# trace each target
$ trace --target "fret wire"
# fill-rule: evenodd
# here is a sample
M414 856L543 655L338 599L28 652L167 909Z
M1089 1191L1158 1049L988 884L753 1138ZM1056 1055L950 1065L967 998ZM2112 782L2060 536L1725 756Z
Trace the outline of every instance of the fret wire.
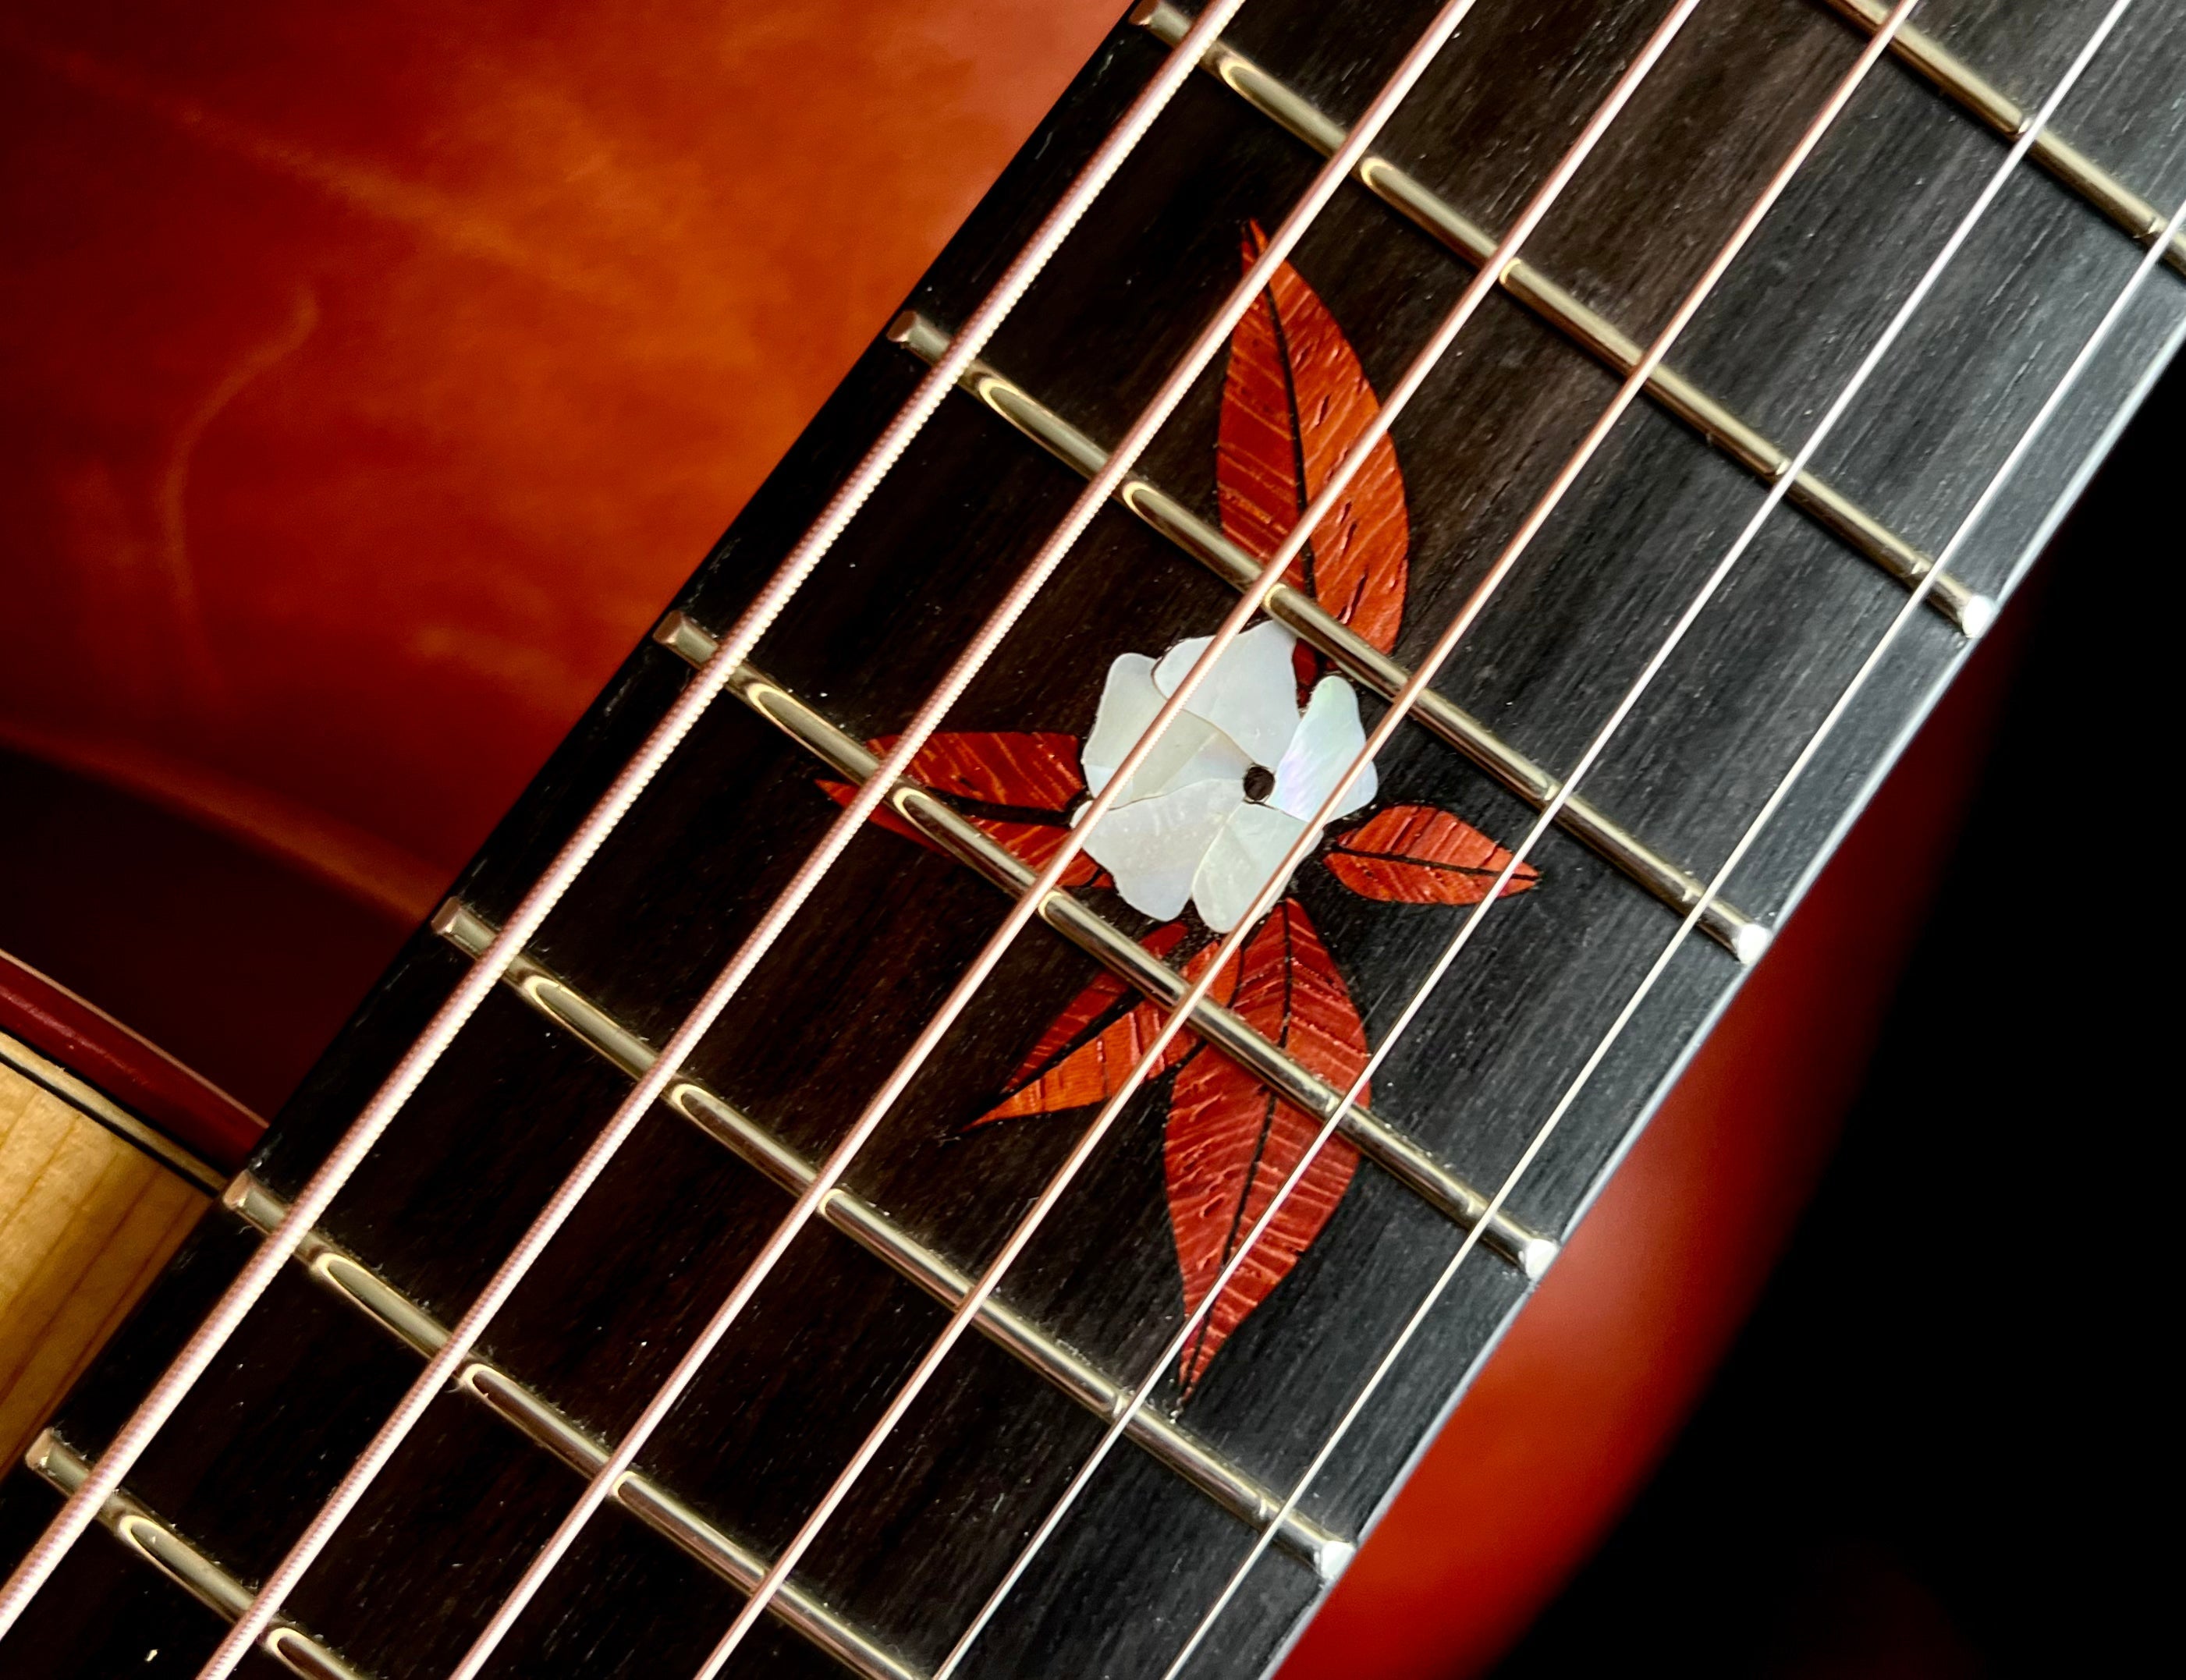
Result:
M1191 1025L1200 1035L1296 1106L1319 1118L1341 1112L1345 1135L1366 1156L1454 1223L1467 1229L1485 1207L1486 1196L1445 1168L1418 1142L1360 1104L1344 1107L1337 1091L1225 1007L1203 996L1194 1005ZM1051 888L1035 912L1043 921L1160 1005L1173 1007L1186 994L1188 983L1137 942L1062 888ZM887 799L892 809L943 850L1014 897L1030 890L1038 878L1028 865L918 782L900 777ZM747 664L729 683L733 693L829 768L862 786L879 772L879 758L778 684ZM1489 1249L1536 1279L1544 1274L1558 1252L1556 1243L1514 1219L1500 1216L1486 1235ZM713 638L684 614L672 612L655 631L655 639L694 664L704 661Z
M966 988L980 983L1039 895L1052 886L1151 752L1187 698L1189 681L1209 666L1283 576L1315 530L1348 490L1354 477L1494 288L1495 275L1530 237L1690 19L1698 0L1676 0L1530 199L1490 261L1475 274L1267 562L1259 581L1246 592L1195 662L1185 683L1171 692L1075 824L1040 878L929 1028L945 1030ZM1102 1140L1157 1056L1182 1027L1245 936L1242 927L1225 935L1204 970L1167 1016L1152 1047L1085 1130L987 1264L967 1308L996 1287ZM961 1309L922 1357L783 1552L771 1582L812 1543L965 1332L965 1309ZM769 1585L762 1582L699 1670L696 1680L712 1680L754 1624ZM1432 669L1423 666L1384 715L1374 740L1343 773L1342 786L1356 779L1367 759L1398 725ZM1362 119L1327 167L1339 168L1361 152L1374 125ZM1358 1092L1354 1087L1327 1122L1324 1134L1333 1131ZM1256 917L1280 886L1271 880L1247 919ZM1605 438L1622 402L1605 416L1592 443ZM1096 489L1111 489L1118 461L1113 461ZM1280 869L1293 867L1306 846L1293 846ZM1325 801L1309 824L1325 822L1334 798ZM1462 612L1451 634L1462 634L1471 618Z
M1940 558L1948 564L2000 493L2186 222L2186 201L2161 231L2164 242L2151 245L2072 362L1946 544ZM1710 893L1719 890L1757 839L1922 605L1918 588L1900 609L1710 882ZM1684 919L1505 1177L1495 1196L1498 1207L1506 1201L1668 966L1698 919L1696 911ZM2023 134L1984 191L1803 448L1810 454L1837 421L2032 143L2032 135ZM1475 1244L1468 1235L1385 1353L1292 1489L1287 1505L1303 1496L1456 1275ZM2035 126L2047 122L2133 1L2116 0L2043 107ZM1174 1680L1266 1549L1264 1534L1238 1565L1164 1677ZM944 1680L953 1663L945 1662L935 1680ZM1757 528L1758 515L1739 542ZM2186 328L2172 333L2174 348Z
M496 947L466 974L299 1193L290 1215L259 1247L113 1437L98 1463L0 1586L0 1636L2 1639L263 1295L295 1244L312 1227L495 984L502 966L524 946L719 692L716 675L703 672L657 725L517 907ZM1225 25L1244 0L1208 0L1189 41L1172 51L972 314L952 355L968 360L1001 323L1192 71L1197 48ZM937 367L922 383L783 561L725 641L722 677L748 653L946 397L956 371ZM265 1585L201 1672L200 1680L220 1680L244 1657L303 1569L432 1397L422 1379ZM843 816L844 837L868 814L854 809ZM468 1319L453 1335L475 1334Z
M1332 511L1388 428L1493 288L1488 269L1475 276L1270 558L1262 582L1243 594L1167 695L1116 768L1114 779L1093 796L1030 888L1018 899L839 1142L819 1179L743 1273L627 1434L613 1460L560 1526L452 1677L470 1680L597 1508L605 1481L657 1428L811 1214L813 1199L844 1170L972 1000L1110 809L1323 519ZM1115 445L1108 466L1081 492L1067 518L989 623L1000 638L1023 600L1090 524L1169 415L1227 344L1238 322L1462 19L1474 0L1449 0L1366 109L1342 150L1330 159L1164 382L1161 393ZM827 1492L789 1542L698 1671L701 1680L718 1672L937 1366L968 1327L970 1316L1050 1206L1064 1174L1044 1190ZM1506 234L1498 260L1515 256L1699 3L1677 0ZM979 640L931 697L840 820L861 825L922 746L993 644L984 628ZM1207 990L1202 979L1179 1005L1179 1017ZM682 1044L671 1041L662 1062L681 1058ZM693 1016L703 1025L712 994Z
M2043 125L2027 155L2144 247L2157 244L2169 266L2186 274L2186 237L2167 226L2165 216L2114 175ZM2017 140L2032 120L2030 113L1935 39L1915 27L1901 30L1892 50L1932 87L2006 141ZM1824 3L1854 28L1870 31L1886 9L1874 0L1824 0Z
M1556 779L1436 690L1423 690L1413 710L1422 725L1536 810L1550 799L1560 785ZM1134 473L1118 491L1116 500L1234 589L1247 588L1260 576L1261 563L1149 479ZM1411 673L1321 608L1307 593L1281 583L1266 597L1265 610L1386 700L1402 690ZM1569 832L1680 915L1700 900L1701 882L1587 801L1568 800L1560 821ZM1089 478L1107 458L1097 444L988 364L974 360L960 384L1006 423ZM1744 963L1755 962L1768 947L1768 930L1732 904L1713 904L1702 924L1710 937ZM905 311L890 328L888 337L929 363L937 361L949 343L946 333L914 311Z
M1931 569L1931 557L1811 470L1793 473L1791 500L1824 529L1908 588ZM1647 392L1660 406L1763 481L1773 484L1789 468L1790 453L1665 363L1648 376ZM1645 348L1613 322L1522 257L1503 267L1503 289L1623 377L1639 364ZM1246 104L1326 157L1342 143L1346 129L1249 59L1219 40L1202 53L1202 67ZM1494 251L1496 242L1485 230L1391 160L1370 152L1353 172L1360 183L1461 260L1477 267ZM1979 637L1994 619L1994 602L1947 574L1928 596L1933 608L1970 637ZM1172 48L1180 42L1191 20L1168 0L1150 0L1133 14L1133 20Z
M252 1624L270 1616L429 1408L445 1371L496 1313L635 1128L674 1070L688 1057L876 808L880 796L923 745L1105 503L1108 485L1097 480L1083 495L995 608L893 745L873 785L856 792L670 1037L653 1071L644 1076L554 1192L452 1330L449 1343L407 1392L276 1570L200 1680L217 1680L241 1657ZM474 1674L645 1438L657 1426L691 1373L775 1266L944 1028L938 1020L912 1050L894 1083L861 1115L775 1232L765 1240L692 1353L637 1420L458 1667L458 1675ZM1158 431L1342 181L1348 153L1329 160L1116 449L1108 473L1120 475ZM1451 0L1398 71L1359 129L1357 148L1393 109L1474 0ZM1141 759L1242 628L1254 602L1247 599L1180 682L1135 753ZM695 719L694 693L710 702L747 649L739 629L670 712L671 718ZM800 1545L793 1540L739 1615L737 1627L745 1630L794 1561ZM956 1009L1023 921L1015 919L960 985ZM1211 5L1194 29L1212 32L1219 8ZM1343 482L1358 468L1354 460L1338 471Z
M120 1488L102 1501L96 1519L121 1544L221 1618L231 1622L250 1604L250 1590L134 1496ZM370 1680L368 1677L344 1660L332 1648L294 1624L283 1620L265 1631L256 1647L305 1680ZM25 1454L25 1467L65 1497L75 1493L89 1477L92 1464L48 1426L36 1437Z
M199 1677L199 1680L221 1680L249 1649L251 1629L265 1623L365 1492L435 1398L445 1374L501 1308L641 1121L667 1080L688 1056L809 897L879 804L879 798L911 760L1006 636L1106 502L1111 484L1092 482L1018 576L894 742L875 781L855 793L816 848L768 906L661 1050L653 1071L642 1078L558 1186L451 1332L447 1345L423 1371L269 1577L253 1604ZM1183 399L1257 296L1339 187L1348 163L1348 148L1322 168L1218 311L1119 442L1107 475L1123 475ZM695 1365L686 1361L639 1417L540 1554L457 1670L461 1677L474 1674L576 1533L661 1418ZM900 1083L858 1118L776 1231L767 1238L692 1352L697 1360L719 1339L813 1214L813 1211L901 1089ZM660 764L748 653L758 631L747 628L771 619L776 588L771 585L711 661L669 711L669 721L657 729L644 758ZM1364 149L1378 122L1393 110L1447 35L1474 0L1450 0L1360 123L1355 146ZM1184 705L1228 642L1241 632L1253 602L1248 598L1176 686L1146 738L1131 751L1142 756ZM796 1560L799 1543L792 1543L763 1577L736 1626L749 1627L752 1618ZM782 572L783 595L802 580L797 555L806 555L842 528L853 506L829 529L804 536ZM1193 36L1205 30L1209 39L1236 0L1214 0L1193 26ZM900 1078L904 1080L938 1041L938 1030L916 1044ZM938 367L920 384L920 393L950 387L956 372ZM595 832L595 822L589 819L570 846L581 848ZM496 960L519 928L513 922L496 940ZM619 777L619 787L642 768L638 783L653 771L640 762ZM1179 48L1162 71L1167 77L1177 59L1197 49L1195 44ZM1023 923L1013 908L1006 938ZM1356 460L1337 472L1341 481L1359 468ZM976 965L966 985L976 985L984 972ZM1060 854L1064 864L1074 852L1068 840ZM981 962L990 966L998 952L992 948ZM972 353L961 344L954 356ZM477 969L462 983L474 986ZM845 490L830 507L843 507ZM603 835L619 809L598 831ZM283 1232L298 1224L293 1214ZM1134 109L1146 106L1145 93ZM1090 809L1101 809L1100 798Z
M414 1352L429 1358L446 1344L448 1331L436 1318L381 1277L358 1257L316 1229L292 1257L322 1288ZM607 1449L551 1402L490 1360L473 1354L457 1370L451 1385L545 1452L584 1477L591 1476L607 1459ZM763 1575L765 1556L736 1541L653 1479L634 1470L619 1481L614 1497L632 1515L721 1578L746 1591ZM866 1680L925 1680L922 1672L793 1581L784 1590L778 1619ZM238 1174L221 1197L223 1207L261 1234L277 1227L289 1204L247 1171ZM249 1600L250 1593L238 1587L236 1604L222 1611L231 1621ZM1270 1498L1264 1520L1272 1521L1276 1503Z
M838 1231L947 1308L957 1307L972 1285L961 1268L899 1227L855 1193L839 1188L821 1205L821 1217ZM1000 1299L990 1300L979 1314L983 1334L1104 1421L1114 1418L1124 1392L1122 1384ZM643 1073L655 1057L651 1045L527 954L510 967L503 980L536 1011L634 1078ZM1280 1504L1276 1497L1180 1425L1156 1412L1131 1431L1133 1442L1238 1519L1256 1528L1272 1518ZM695 1077L686 1072L664 1091L661 1102L793 1196L816 1174L813 1165ZM1331 1583L1354 1552L1350 1541L1295 1513L1281 1528L1281 1542ZM473 959L487 948L496 930L489 921L457 899L450 899L430 924L452 947Z
M1398 720L1456 649L1490 598L1664 358L1847 106L1918 0L1898 0L1887 21L1834 87L1620 388L1532 508L1383 718L1368 735L1307 825L1324 821L1398 725ZM1804 467L2004 182L1999 173L1870 355L1860 372L1768 494L1737 542L1594 737L1563 784L1465 918L1424 980L1351 1080L1344 1100L1353 1101L1395 1047L1516 875L1767 518L1789 491L1792 473ZM1242 1240L1133 1395L1131 1408L1141 1407L1327 1145L1335 1128L1325 1123ZM1118 1432L1113 1425L1028 1542L944 1662L937 1680L952 1672L1113 1448ZM1301 836L1256 895L1240 926L1248 927L1268 910L1306 848ZM1179 1025L1174 1016L1164 1022L1113 1099L1119 1103L1146 1076ZM1228 960L1242 933L1225 937L1207 967L1210 976ZM1705 914L1706 899L1691 909L1681 927L1690 927ZM1916 588L1907 610L1921 606L1926 591Z

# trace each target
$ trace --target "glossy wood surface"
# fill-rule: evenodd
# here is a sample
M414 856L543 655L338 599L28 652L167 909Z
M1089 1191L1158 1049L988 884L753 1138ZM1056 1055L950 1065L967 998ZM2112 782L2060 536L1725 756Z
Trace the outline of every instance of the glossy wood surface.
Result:
M1109 0L855 0L803 3L438 7L31 3L0 20L6 235L0 502L14 537L0 640L0 737L276 848L408 921L421 916L783 450L1115 20Z
M928 7L888 5L655 10L639 29L592 15L377 11L330 23L231 13L210 31L197 12L19 12L0 59L18 92L8 184L35 259L17 272L8 426L25 440L0 491L54 563L23 577L0 695L0 724L14 746L177 809L396 916L422 910L809 414L1113 19L1110 7ZM1844 909L1817 897L1589 1223L1297 1659L1296 1672L1452 1673L1484 1663L1606 1523L1696 1391L1778 1242L1828 1134L1830 1075L1849 1078L1868 1023L1831 1011L1832 1039L1796 1032L1847 985L1878 1003L1888 938L1919 883L1906 848L1952 806L1942 748L1918 804L1875 827L1897 901L1873 905L1870 869L1851 870Z

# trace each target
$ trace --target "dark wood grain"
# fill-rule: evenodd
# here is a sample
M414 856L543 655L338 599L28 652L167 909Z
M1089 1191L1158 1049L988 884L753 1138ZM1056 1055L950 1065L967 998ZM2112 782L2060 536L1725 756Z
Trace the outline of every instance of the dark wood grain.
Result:
M1690 375L1776 435L1797 440L1896 306L2003 148L1909 75L1886 65L1678 348ZM1570 764L1763 491L1661 412L1635 407L1439 681L1454 697L1552 769ZM988 359L1098 440L1123 430L1238 273L1245 226L1274 226L1318 165L1298 143L1204 77L1194 78L989 350ZM1818 463L1841 486L1920 542L1939 544L2039 404L2139 254L2054 182L2031 171L2005 192ZM1589 781L1596 803L1704 876L1724 857L1904 599L1903 591L1812 524L1780 513ZM952 398L767 636L754 661L855 736L896 731L1069 504L1079 482L973 403ZM1833 14L1799 0L1707 5L1541 232L1535 259L1637 336L1665 316L1858 48ZM1473 1183L1494 1184L1518 1159L1676 925L1658 903L1569 842L1551 835L1537 889L1499 908L1376 1078L1374 1104ZM664 1039L834 816L821 766L731 699L716 704L542 931L536 950L558 972L655 1041ZM838 1139L1006 908L967 871L878 830L862 835L701 1048L693 1066L719 1091L810 1155ZM937 1661L1098 1436L1088 1416L992 1347L969 1341L885 1448L799 1576L911 1660ZM816 1226L739 1324L642 1462L719 1524L764 1550L794 1529L939 1326L941 1310L877 1262ZM651 1117L487 1338L491 1353L603 1436L633 1416L788 1205L776 1189L665 1112ZM392 1281L453 1319L627 1088L621 1076L507 994L457 1041L338 1203L328 1224ZM245 1577L261 1576L415 1368L299 1276L283 1280L131 1480L148 1500ZM575 1492L563 1470L460 1401L443 1403L311 1575L295 1613L356 1663L384 1677L443 1672ZM1229 1341L1188 1399L1161 1394L1206 1439L1272 1486L1303 1470L1460 1235L1408 1190L1364 1168L1318 1242ZM1400 657L1417 658L1614 389L1598 364L1515 305L1493 299L1394 431L1412 521L1412 573ZM1030 929L850 1172L851 1183L896 1220L967 1268L1001 1243L1088 1117L1047 1116L967 1129L1052 1017L1096 971L1044 929ZM1158 1674L1253 1537L1151 1459L1120 1450L989 1632L967 1672ZM1651 24L1656 8L1487 0L1392 130L1391 149L1471 216L1499 227L1525 198ZM951 727L1085 731L1111 659L1210 630L1225 590L1120 509L1105 512L964 697ZM1009 1278L1003 1293L1105 1369L1135 1380L1182 1313L1163 1201L1160 1091L1145 1093ZM603 1515L496 1662L496 1674L675 1672L695 1663L733 1612L736 1595L613 1513ZM1526 1220L1566 1231L1740 975L1712 947L1683 949L1511 1201ZM1965 652L1955 631L1925 613L1732 883L1740 906L1773 921L1783 915ZM1315 1520L1354 1535L1369 1524L1526 1286L1481 1253L1303 1499ZM1386 390L1469 272L1370 195L1349 187L1300 245L1296 262ZM702 625L726 626L921 372L904 350L877 341L675 602ZM2032 552L2186 321L2186 288L2163 270L1955 568L1997 590ZM688 677L673 654L642 646L496 832L459 890L482 913L503 916ZM1120 27L911 301L954 325L1161 59L1143 31ZM162 1630L143 1671L187 1672L218 1628L94 1536L71 1555L58 1588L8 1641L10 1672L115 1672L121 1620ZM2064 128L2166 203L2186 188L2186 22L2150 3L2138 8L2067 109ZM422 932L284 1112L255 1162L292 1193L453 983L460 960ZM1239 20L1238 44L1338 117L1354 114L1432 8L1259 0ZM1379 1041L1457 924L1450 908L1366 903L1309 866L1297 890ZM248 1248L216 1216L63 1413L69 1439L94 1453ZM1929 27L2022 98L2037 100L2096 9L1938 3ZM1270 1549L1192 1670L1249 1676L1310 1607L1319 1584L1296 1559ZM1384 798L1443 806L1514 842L1531 813L1415 729L1379 761ZM1212 518L1219 366L1210 370L1147 457L1146 471ZM826 1659L771 1623L735 1674L833 1672ZM0 1524L26 1544L53 1497L19 1471L0 1497ZM1152 926L1109 892L1088 899L1135 933Z

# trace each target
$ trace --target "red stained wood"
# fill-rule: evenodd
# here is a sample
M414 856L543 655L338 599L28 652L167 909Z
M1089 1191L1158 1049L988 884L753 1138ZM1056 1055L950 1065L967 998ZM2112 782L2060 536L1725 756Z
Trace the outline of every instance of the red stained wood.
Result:
M1320 1131L1320 1122L1275 1095L1236 1061L1178 1033L1148 1073L1149 1079L1180 1068L1170 1095L1163 1149L1167 1195L1185 1306L1195 1310ZM1346 1089L1365 1066L1368 1051L1364 1028L1342 977L1302 904L1286 899L1253 933L1208 994L1330 1083ZM1131 1003L1124 983L1106 974L1092 983L1054 1020L1012 1077L1011 1092L974 1124L1092 1106L1111 1098L1152 1042L1167 1012L1151 1002ZM1286 1276L1324 1226L1350 1181L1359 1157L1340 1137L1322 1150L1220 1296L1183 1356L1180 1374L1187 1389L1197 1381L1224 1341ZM1184 925L1173 922L1147 938L1146 946L1165 958L1184 937ZM1217 948L1209 944L1193 955L1182 972L1196 981Z
M914 757L909 770L913 778L936 791L984 803L1062 813L1085 790L1080 767L1078 736L1056 731L970 731L936 733ZM872 751L885 757L900 737L886 736L867 742Z
M1126 1007L1130 993L1123 980L1104 972L1055 1019L1011 1078L1011 1094L973 1123L1062 1112L1107 1101L1158 1033L1164 1013L1147 1001ZM1198 1042L1182 1032L1172 1039L1149 1077L1156 1077L1191 1054ZM1166 958L1184 935L1184 925L1172 922L1157 930L1142 942L1155 955ZM1186 967L1192 978L1204 967L1203 956Z
M1280 1099L1227 1056L1208 1053L1190 1059L1177 1077L1165 1140L1164 1161L1169 1203L1186 1306L1196 1309L1320 1130L1320 1122ZM1368 1052L1365 1031L1340 974L1300 903L1287 899L1261 924L1239 953L1230 1007L1258 1031L1331 1084L1346 1089L1365 1066ZM1221 1293L1181 1358L1180 1379L1187 1388L1197 1381L1224 1341L1284 1278L1322 1229L1350 1181L1359 1157L1340 1136L1326 1145Z
M0 244L8 255L0 334L0 501L13 560L0 629L0 736L246 839L407 919L423 916L889 315L1118 18L1121 0L663 0L633 11L555 0L514 9L398 4L331 11L246 0L211 9L30 3L0 25Z
M1324 859L1329 870L1348 888L1365 898L1390 902L1466 905L1480 902L1511 860L1510 851L1454 815L1427 805L1387 807L1359 827L1336 838ZM1527 862L1516 870L1501 895L1507 897L1529 890L1539 882L1539 870Z
M1218 440L1218 491L1220 521L1225 535L1259 559L1270 557L1379 411L1379 402L1341 326L1295 269L1285 263L1232 333ZM1288 580L1309 591L1323 608L1383 652L1393 647L1401 624L1408 578L1409 522L1394 445L1384 435L1292 566ZM1244 241L1243 260L1248 268L1264 249L1264 236L1255 224Z
M968 812L963 815L991 838L1034 869L1045 869L1062 844L1069 831L1064 817L1070 804L1085 792L1076 736L1060 732L972 731L939 733L912 759L911 777L939 792L990 805L1055 813L1056 822ZM884 804L873 812L872 821L931 849L937 849L923 834ZM1107 879L1096 864L1081 853L1060 877L1065 887L1085 886ZM856 793L850 784L823 780L818 786L838 804L847 805ZM871 751L885 757L900 736L887 736L866 742Z

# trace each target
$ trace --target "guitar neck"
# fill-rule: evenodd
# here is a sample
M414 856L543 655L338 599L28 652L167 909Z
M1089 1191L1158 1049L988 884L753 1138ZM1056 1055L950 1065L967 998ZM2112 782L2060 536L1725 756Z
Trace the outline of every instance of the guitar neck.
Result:
M928 1376L726 1671L926 1680L966 1648L964 1674L1253 1674L1269 1666L1346 1560L1715 1016L2006 597L2186 325L2186 15L2133 6L2082 66L2106 6L1924 4L1657 360L1654 345L1888 19L1874 0L1704 0L1534 227L1528 209L1669 8L1481 0L577 1207L439 1401L285 1605L274 1654L305 1673L393 1676L451 1669L1036 877L1081 825L1088 849L910 1078L496 1659L522 1673L688 1672L699 1666L961 1308L971 1332ZM1439 9L1422 0L1250 0L508 969L126 1481L140 1548L169 1547L168 1573L231 1619L275 1566L601 1131L1050 539ZM65 1406L3 1496L13 1532L36 1532L285 1211L936 365L1191 26L1154 3L1121 24L465 871ZM1494 282L1187 714L1198 769L1152 763L1085 824L1126 711L1190 664L1483 273ZM115 1672L153 1642L202 1654L219 1628L182 1594L87 1540L9 1639L11 1672ZM1236 928L1236 958L977 1305L986 1270ZM1312 844L1257 918L1223 848ZM1316 765L1405 712L1348 791ZM1568 486L1557 477L1628 380L1632 401Z

